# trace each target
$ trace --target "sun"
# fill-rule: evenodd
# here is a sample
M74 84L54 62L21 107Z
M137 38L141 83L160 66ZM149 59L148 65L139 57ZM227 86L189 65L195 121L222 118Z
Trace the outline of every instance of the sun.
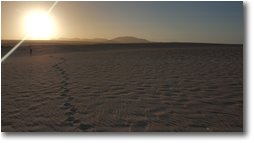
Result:
M48 40L52 38L54 34L55 30L54 26L54 22L52 18L47 12L41 11L33 11L29 13L28 13L26 17L25 18L25 31L26 33L29 37L29 39L38 40Z

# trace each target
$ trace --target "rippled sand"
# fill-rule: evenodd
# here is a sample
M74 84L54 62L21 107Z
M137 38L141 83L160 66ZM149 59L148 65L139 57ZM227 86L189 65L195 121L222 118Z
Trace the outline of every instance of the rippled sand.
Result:
M91 46L73 45L67 45L33 46L33 56L30 56L26 47L22 47L2 64L2 89L1 93L2 103L2 131L6 132L19 131L243 131L243 50L242 45L191 45L185 44L181 45L173 44L143 44L138 45L95 45Z

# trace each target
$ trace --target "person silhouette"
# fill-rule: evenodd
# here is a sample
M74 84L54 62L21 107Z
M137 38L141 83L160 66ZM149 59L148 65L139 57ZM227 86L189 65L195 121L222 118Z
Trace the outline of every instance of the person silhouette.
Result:
M30 56L32 56L32 49L30 45L29 49L30 47Z

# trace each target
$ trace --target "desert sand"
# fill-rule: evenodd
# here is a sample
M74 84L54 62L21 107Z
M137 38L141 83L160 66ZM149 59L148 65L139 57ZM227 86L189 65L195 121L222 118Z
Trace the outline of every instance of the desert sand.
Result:
M95 45L69 44L32 44L33 54L29 56L29 50L26 44L22 46L2 64L2 81L1 85L2 111L2 132L39 131L122 131L126 132L133 131L146 131L150 132L159 131L180 131L205 132L214 131L239 132L243 131L243 45L186 44L176 43L168 44L152 43L150 44L101 44ZM10 49L2 46L2 56Z

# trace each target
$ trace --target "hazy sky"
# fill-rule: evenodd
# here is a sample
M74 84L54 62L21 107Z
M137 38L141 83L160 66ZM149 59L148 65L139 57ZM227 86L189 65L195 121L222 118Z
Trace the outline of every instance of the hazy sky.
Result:
M151 41L170 42L202 42L225 43L243 43L244 31L243 2L59 2L51 13L57 27L55 36L54 38L64 37L69 38L79 37L80 38L106 38L108 39L120 36L133 36L147 39ZM54 2L2 2L1 11L1 33L2 39L21 39L25 34L23 26L24 17L28 11L39 9L47 10Z

